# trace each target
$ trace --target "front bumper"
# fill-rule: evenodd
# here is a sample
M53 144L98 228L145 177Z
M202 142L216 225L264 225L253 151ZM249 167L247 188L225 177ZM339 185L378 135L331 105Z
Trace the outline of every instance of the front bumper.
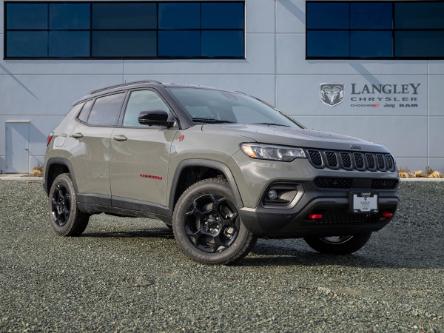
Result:
M243 208L240 212L241 219L247 228L257 236L271 238L296 238L311 235L327 236L357 234L357 233L378 231L390 222L390 219L386 219L379 214L353 214L348 212L348 200L343 198L318 198L309 203L305 208L298 212L286 211L279 209L258 208L254 209ZM390 211L394 213L398 204L398 198L385 198L380 200L379 207L381 211ZM308 214L315 212L323 212L327 216L326 220L318 221L311 221L307 219Z

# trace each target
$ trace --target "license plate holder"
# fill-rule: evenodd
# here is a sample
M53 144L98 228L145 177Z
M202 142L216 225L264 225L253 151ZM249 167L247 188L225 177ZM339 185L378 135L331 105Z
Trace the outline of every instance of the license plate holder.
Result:
M379 211L378 206L378 195L374 193L368 193L370 192L362 193L355 193L350 193L350 208L353 213L376 213Z

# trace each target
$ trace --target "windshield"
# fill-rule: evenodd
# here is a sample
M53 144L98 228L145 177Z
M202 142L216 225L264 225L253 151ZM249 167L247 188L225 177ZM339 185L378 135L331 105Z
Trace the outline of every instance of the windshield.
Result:
M203 123L230 123L253 124L273 126L298 127L303 128L302 126L268 105L252 97L239 93L233 93L224 91L200 88L180 87L169 87L169 91L188 113L194 122Z

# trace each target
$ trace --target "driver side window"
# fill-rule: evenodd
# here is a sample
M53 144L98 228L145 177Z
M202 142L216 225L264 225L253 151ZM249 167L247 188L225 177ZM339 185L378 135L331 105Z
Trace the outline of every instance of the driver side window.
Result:
M146 128L146 126L139 124L138 119L140 113L144 111L164 111L170 114L170 110L169 108L156 92L149 90L139 90L131 92L127 105L125 114L123 122L123 127L142 127Z

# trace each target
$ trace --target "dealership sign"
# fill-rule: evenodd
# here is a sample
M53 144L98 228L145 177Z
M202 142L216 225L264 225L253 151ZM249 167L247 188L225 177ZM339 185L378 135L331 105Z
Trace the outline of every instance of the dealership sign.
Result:
M375 108L418 108L421 83L380 83L376 84L362 83L351 83L348 87L341 83L322 83L320 86L320 99L323 104L333 107L344 101L352 108L364 108L368 107Z

